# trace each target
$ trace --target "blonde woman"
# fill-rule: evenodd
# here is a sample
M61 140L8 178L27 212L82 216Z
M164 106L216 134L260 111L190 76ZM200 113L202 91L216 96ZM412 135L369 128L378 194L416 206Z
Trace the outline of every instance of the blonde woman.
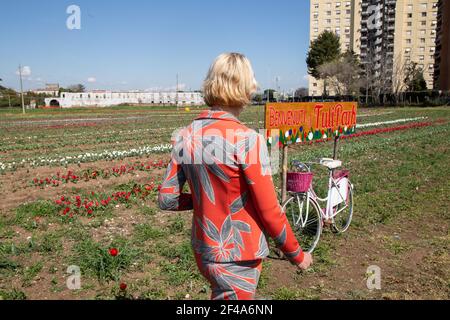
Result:
M250 103L250 97L258 88L250 62L244 55L237 53L227 53L219 56L211 66L204 82L204 99L210 109L200 114L191 125L180 132L175 140L172 156L159 196L159 205L161 209L175 211L194 210L192 224L192 245L198 267L203 276L210 282L212 291L211 298L215 300L226 299L254 299L262 266L262 260L268 256L269 251L266 235L270 236L288 259L301 269L307 269L312 262L311 254L302 252L286 217L279 206L271 175L267 146L264 138L240 122L238 118L244 107ZM183 187L187 181L191 193L183 193Z

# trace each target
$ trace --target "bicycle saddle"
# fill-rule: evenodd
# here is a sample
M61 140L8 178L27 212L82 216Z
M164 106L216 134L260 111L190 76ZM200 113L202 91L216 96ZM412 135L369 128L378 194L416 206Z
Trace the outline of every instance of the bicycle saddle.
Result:
M326 167L331 170L334 169L338 168L342 166L342 161L338 160L336 160L328 158L323 158L321 159L320 160L320 165L322 165Z

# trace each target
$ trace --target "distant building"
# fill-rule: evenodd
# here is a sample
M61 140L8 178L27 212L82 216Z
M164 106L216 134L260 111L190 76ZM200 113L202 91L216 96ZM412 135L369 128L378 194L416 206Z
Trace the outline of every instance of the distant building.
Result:
M40 89L32 90L31 92L35 94L44 94L50 96L54 96L54 97L58 96L59 92L59 84L46 84L45 88L44 89Z
M340 37L341 51L353 50L358 56L373 80L384 84L387 89L393 89L399 81L403 81L404 75L402 70L403 66L415 62L423 70L424 76L428 89L432 89L436 78L435 70L444 69L441 81L448 79L448 58L442 58L436 63L440 62L443 66L435 65L435 58L448 57L449 24L448 20L450 0L350 0L346 1L336 0L310 0L310 41L314 41L325 30L333 32ZM323 82L310 76L309 81L309 96L321 95L323 91ZM439 30L438 20L442 21ZM335 93L330 89L330 95Z
M440 0L438 5L437 28L436 51L436 57L434 80L435 89L446 91L450 91L450 62L449 58L450 54L450 1L446 0Z
M59 97L49 98L45 98L45 106L58 106L63 108L78 107L107 107L127 104L134 105L169 105L192 106L197 106L204 105L204 101L201 92L123 92L101 91L92 91L90 92L82 92L78 93L68 92L62 92Z

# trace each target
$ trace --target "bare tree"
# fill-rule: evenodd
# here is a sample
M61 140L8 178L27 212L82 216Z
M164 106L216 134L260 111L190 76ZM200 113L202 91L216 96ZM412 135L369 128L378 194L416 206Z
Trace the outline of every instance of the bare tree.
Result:
M347 52L339 58L333 61L325 63L318 68L322 78L327 80L329 84L337 95L353 95L358 94L362 83L360 78L361 70L361 66L356 56L351 52Z
M396 103L401 100L401 94L406 90L406 86L405 79L409 63L407 60L403 60L403 58L401 54L400 54L396 57L395 57L393 69L392 80L392 93L394 94L394 98Z

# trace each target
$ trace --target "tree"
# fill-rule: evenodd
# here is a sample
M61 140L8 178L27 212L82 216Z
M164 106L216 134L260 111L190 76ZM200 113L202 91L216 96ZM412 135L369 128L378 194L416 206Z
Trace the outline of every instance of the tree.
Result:
M340 57L332 61L319 66L318 70L322 79L326 79L337 95L354 95L358 93L362 83L360 78L361 70L361 65L357 56L353 51L347 51Z
M257 93L253 95L253 99L252 99L254 103L261 104L263 103L263 94L259 93Z
M326 86L326 78L322 78L322 76L318 68L326 63L331 62L339 58L341 54L340 43L339 37L334 33L329 31L325 31L320 34L316 40L312 41L306 60L308 68L308 73L315 78L324 80L324 95L327 95Z
M306 88L301 87L301 88L296 89L294 94L294 98L300 97L304 97L309 95L308 89Z
M267 89L265 90L264 91L264 100L268 101L267 100L269 96L269 101L271 102L275 101L275 99L276 91L273 89Z
M427 85L426 81L424 77L423 69L419 67L417 63L412 61L406 69L406 72L405 83L407 87L407 90L412 92L415 91L423 91L427 90Z
M70 85L68 89L72 92L84 92L85 90L85 86L81 84L76 84L74 85Z
M71 85L66 88L61 88L60 87L59 92L85 92L85 86L81 84L73 84L75 85Z

